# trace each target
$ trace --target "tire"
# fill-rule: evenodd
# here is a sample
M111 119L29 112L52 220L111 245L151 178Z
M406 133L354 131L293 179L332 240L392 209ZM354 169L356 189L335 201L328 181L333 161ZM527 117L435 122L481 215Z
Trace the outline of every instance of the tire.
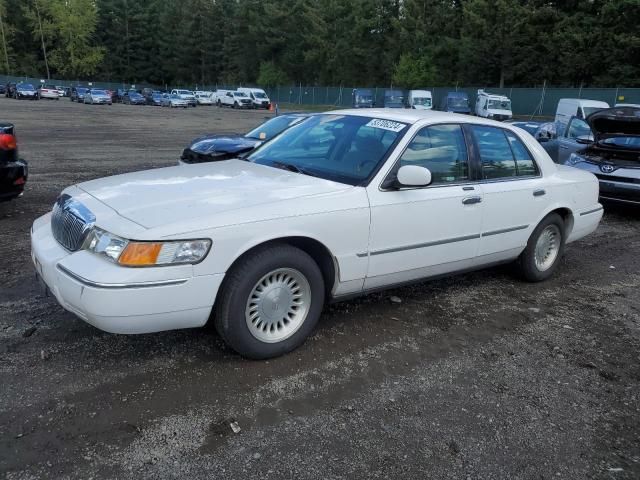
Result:
M238 105L237 102L234 102L233 106L232 104L232 108L236 109L237 107L238 109Z
M543 281L551 277L557 268L564 252L566 238L564 221L561 216L555 213L551 213L543 219L533 231L528 241L525 249L519 257L518 262L522 276L529 282L538 282ZM542 237L547 237L548 243ZM551 248L550 244L556 245ZM535 250L539 250L537 255Z
M216 329L225 342L234 350L242 356L253 359L263 359L275 357L285 354L300 346L313 331L319 319L324 303L324 282L320 269L314 260L305 252L295 247L284 244L276 244L257 249L240 260L227 274L218 296L214 313L214 322ZM256 291L262 282L271 282L262 291L265 295L265 300L273 317L265 316L258 301L251 303L251 299L258 298ZM273 291L276 296L275 301L269 296ZM280 302L281 295L285 296L285 300ZM294 300L293 295L299 295L298 299ZM290 320L284 323L285 318Z

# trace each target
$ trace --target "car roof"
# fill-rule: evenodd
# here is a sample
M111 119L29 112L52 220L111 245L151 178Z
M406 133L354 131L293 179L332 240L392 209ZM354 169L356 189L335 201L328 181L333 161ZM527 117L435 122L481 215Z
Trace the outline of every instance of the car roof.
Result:
M425 119L432 120L435 122L453 122L457 123L473 121L479 121L493 125L494 121L483 120L479 117L471 117L467 115L429 110L407 109L374 108L372 109L348 109L325 112L329 114L338 114L359 116L366 117L374 117L387 120L399 121L412 124Z

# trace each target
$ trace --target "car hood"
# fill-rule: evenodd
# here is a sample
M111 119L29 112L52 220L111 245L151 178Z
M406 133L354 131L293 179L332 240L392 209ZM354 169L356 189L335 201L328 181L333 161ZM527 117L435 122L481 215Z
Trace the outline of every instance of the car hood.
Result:
M343 184L240 160L229 160L221 162L163 168L97 179L76 186L114 210L122 216L148 229L202 218L201 226L223 226L214 219L217 214L235 213L225 216L225 222L242 223L249 220L250 215L245 212L253 207L283 202L289 200L318 195L323 195L345 190L353 187ZM272 208L271 215L278 216L277 208Z
M640 108L634 107L615 107L597 111L588 116L586 120L592 131L596 142L609 138L622 137L640 136Z
M196 139L190 144L189 149L200 154L213 155L216 153L243 153L256 147L262 142L259 140L238 135L210 135Z

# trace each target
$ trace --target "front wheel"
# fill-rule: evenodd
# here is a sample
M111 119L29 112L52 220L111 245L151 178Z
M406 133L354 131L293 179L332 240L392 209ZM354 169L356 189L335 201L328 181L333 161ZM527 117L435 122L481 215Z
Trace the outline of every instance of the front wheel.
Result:
M232 268L225 279L217 300L214 316L216 329L228 345L241 355L254 359L264 359L282 355L300 346L313 330L319 319L324 301L324 281L318 265L307 253L293 246L282 244L260 248L247 255Z
M545 280L551 277L554 273L558 266L564 250L565 244L565 225L561 216L553 212L543 219L534 230L529 239L526 247L520 256L518 261L522 274L527 281L533 282L537 282Z

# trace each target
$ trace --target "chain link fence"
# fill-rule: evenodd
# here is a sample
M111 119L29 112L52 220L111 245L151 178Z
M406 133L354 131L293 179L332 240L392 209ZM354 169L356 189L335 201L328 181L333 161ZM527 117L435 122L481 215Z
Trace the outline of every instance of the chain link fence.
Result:
M553 87L519 88L459 87L424 87L432 92L434 109L439 109L442 101L450 91L466 92L473 109L478 88L483 88L488 92L505 95L511 99L513 114L520 116L554 116L559 99L564 98L579 98L604 101L612 106L618 103L631 103L640 104L640 88L559 88ZM303 108L309 106L318 108L327 107L351 107L353 100L353 91L355 87L328 87L296 85L264 88L272 102L292 106L299 105ZM235 89L237 85L184 85L176 86L168 85L136 84L93 81L91 86L109 89L122 89L151 87L158 89L185 88L195 90ZM64 87L78 85L89 86L89 82L62 80L46 80L38 78L5 76L0 74L0 83L15 82L31 83L36 87L43 83L59 85ZM370 89L374 94L377 107L383 105L385 87L365 87Z

